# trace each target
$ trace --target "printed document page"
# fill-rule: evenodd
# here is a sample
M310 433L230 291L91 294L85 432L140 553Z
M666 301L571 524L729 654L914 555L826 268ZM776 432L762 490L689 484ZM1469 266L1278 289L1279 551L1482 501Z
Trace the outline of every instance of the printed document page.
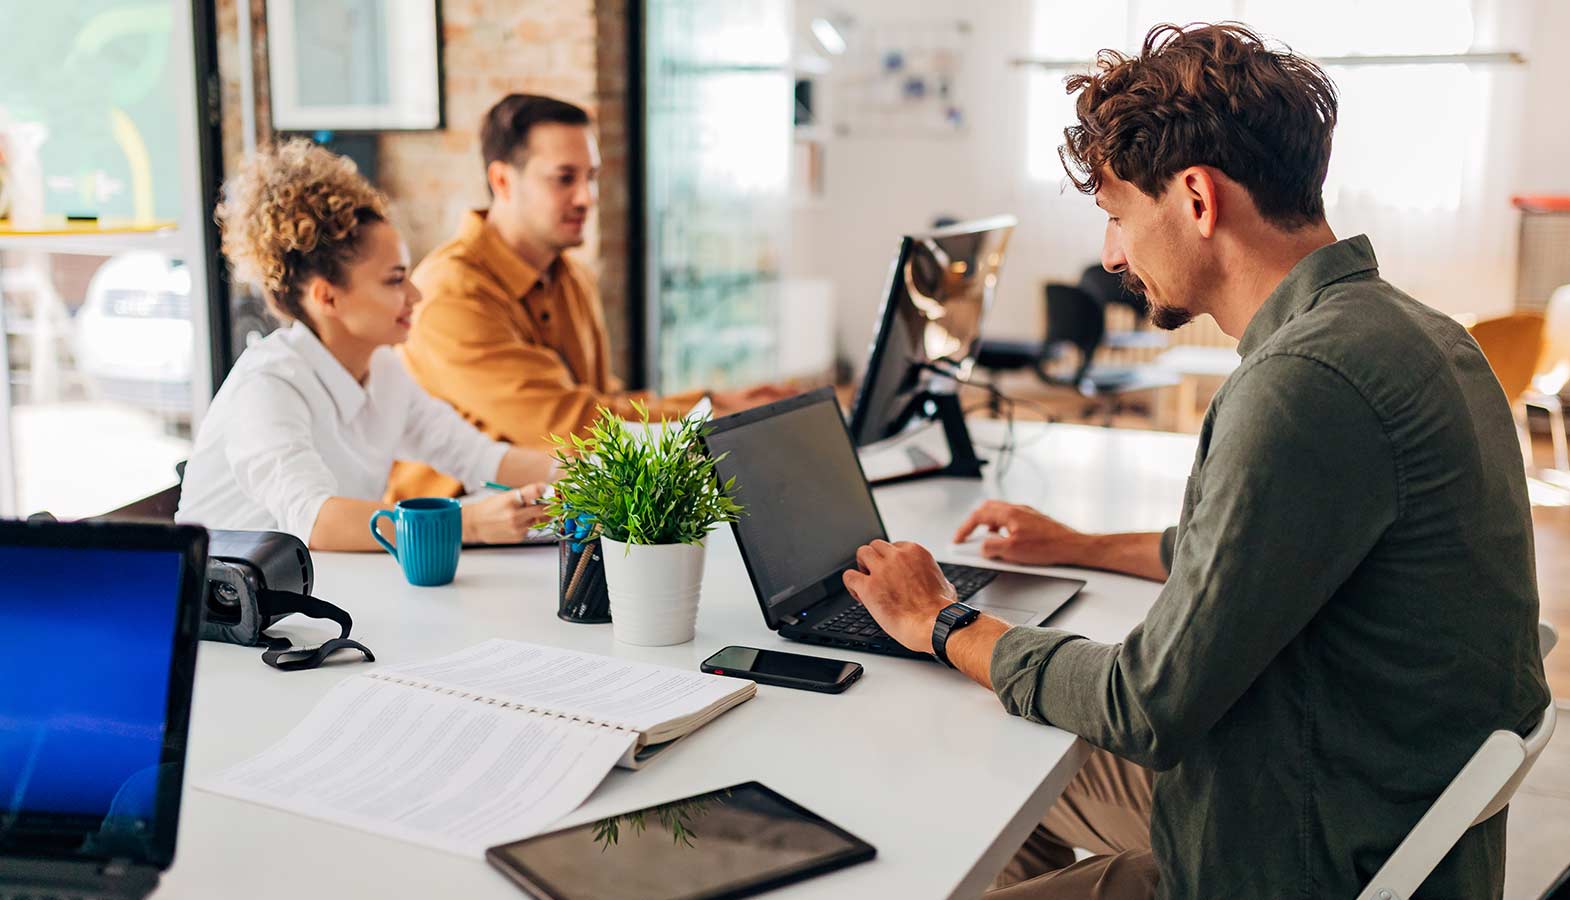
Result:
M487 847L539 833L584 802L636 740L634 733L534 714L358 675L339 684L284 741L196 787L463 855L482 857Z
M670 721L697 714L750 686L734 679L615 658L584 654L504 639L493 639L428 662L383 667L370 674L374 677L386 676L470 693L494 699L611 723L645 732Z

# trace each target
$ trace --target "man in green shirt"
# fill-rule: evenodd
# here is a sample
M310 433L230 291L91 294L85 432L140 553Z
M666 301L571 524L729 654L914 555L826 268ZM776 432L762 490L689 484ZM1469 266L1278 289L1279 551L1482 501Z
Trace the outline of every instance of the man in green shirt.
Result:
M896 640L937 656L996 693L1009 713L1072 731L1100 748L1000 881L999 897L1353 898L1493 729L1531 730L1550 701L1539 655L1532 530L1522 462L1506 401L1478 347L1457 324L1382 281L1367 237L1337 240L1326 223L1321 195L1336 114L1335 88L1310 60L1270 49L1244 27L1156 27L1134 58L1104 52L1094 72L1068 79L1079 117L1062 152L1071 176L1109 215L1102 262L1145 291L1155 323L1169 328L1206 313L1238 341L1243 363L1217 394L1205 418L1178 525L1164 534L1083 535L1026 507L988 502L962 525L957 540L987 528L986 555L1013 562L1104 568L1166 581L1146 620L1120 644L1106 646L1059 629L1019 627L950 607L955 595L924 548L878 542L863 548L845 583ZM1425 882L1420 897L1491 898L1502 895L1505 814L1470 829ZM1099 854L1074 864L1073 844Z

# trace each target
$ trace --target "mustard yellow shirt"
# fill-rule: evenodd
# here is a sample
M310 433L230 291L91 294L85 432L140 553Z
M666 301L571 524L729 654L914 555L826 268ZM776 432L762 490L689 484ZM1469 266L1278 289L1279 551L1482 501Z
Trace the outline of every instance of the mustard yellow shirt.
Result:
M628 392L611 372L603 309L591 274L568 255L559 256L545 271L537 271L514 253L486 223L484 211L467 212L457 236L422 259L411 278L424 296L414 311L410 336L400 351L409 374L431 394L451 404L466 419L489 436L523 447L550 448L549 435L580 433L595 419L599 405L623 416L634 415L633 400L646 403L653 417L682 415L701 397L701 392L663 398ZM390 478L389 501L415 496L453 496L461 490L458 482L422 465L399 461Z

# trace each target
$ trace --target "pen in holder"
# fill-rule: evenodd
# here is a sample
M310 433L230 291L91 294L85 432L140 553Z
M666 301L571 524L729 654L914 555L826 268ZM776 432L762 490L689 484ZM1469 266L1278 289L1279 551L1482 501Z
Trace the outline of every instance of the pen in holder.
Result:
M607 623L611 621L608 593L606 587L601 542L597 535L590 535L586 527L573 534L574 520L568 519L565 532L558 545L559 559L559 598L558 617L567 622L591 624Z

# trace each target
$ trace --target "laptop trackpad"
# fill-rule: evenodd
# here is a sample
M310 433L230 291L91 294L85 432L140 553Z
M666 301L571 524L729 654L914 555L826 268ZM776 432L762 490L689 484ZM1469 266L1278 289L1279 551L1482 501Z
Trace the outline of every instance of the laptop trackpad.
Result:
M1042 617L1040 611L1023 610L992 604L981 598L973 598L968 604L980 610L1003 620L1013 625L1033 625L1040 621Z

